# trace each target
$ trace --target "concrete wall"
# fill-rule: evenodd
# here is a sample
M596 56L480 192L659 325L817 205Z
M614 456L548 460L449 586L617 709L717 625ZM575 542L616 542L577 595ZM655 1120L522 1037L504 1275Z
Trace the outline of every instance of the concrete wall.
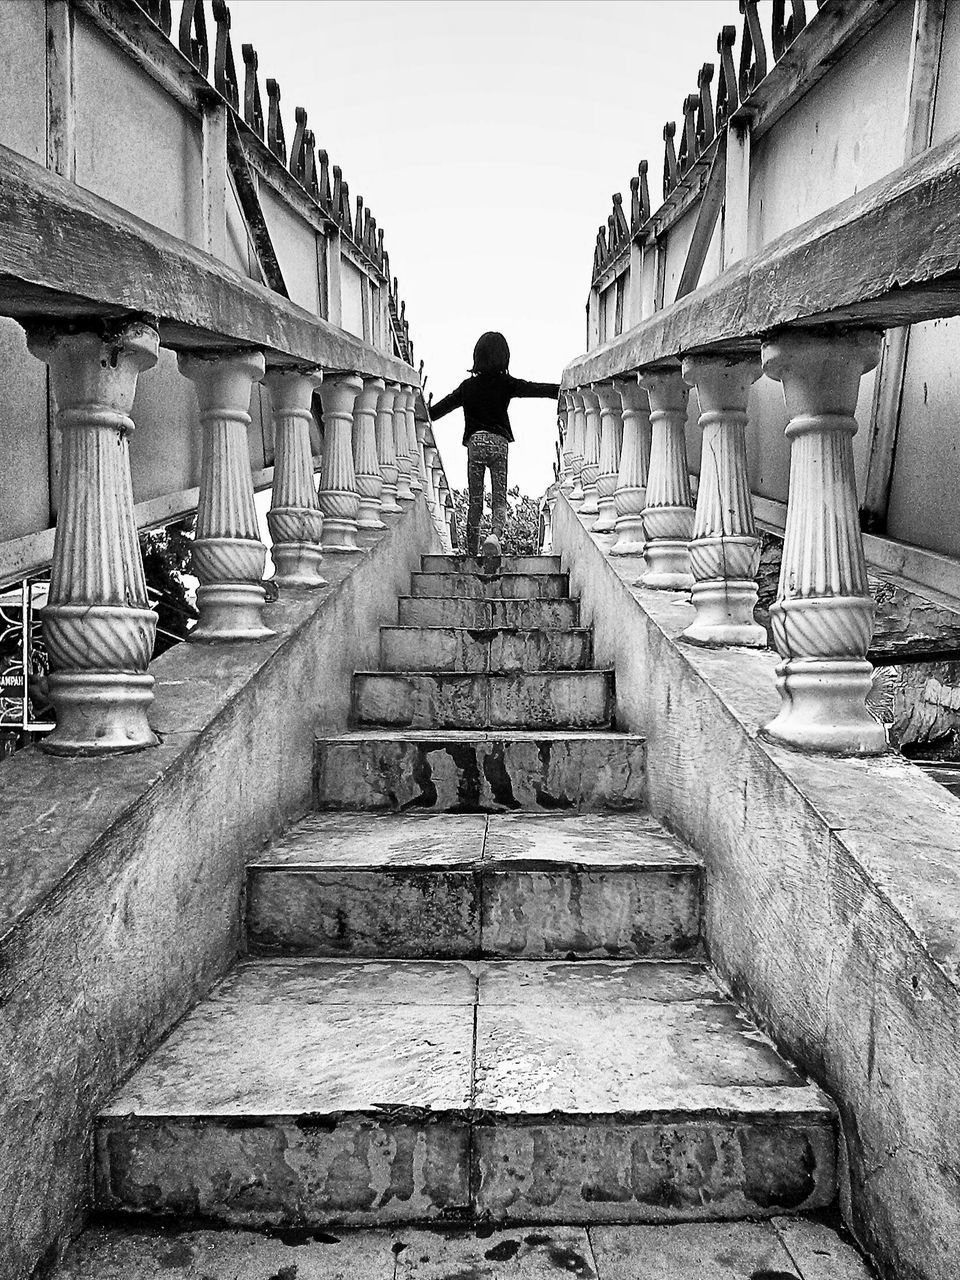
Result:
M421 554L440 548L422 499L349 571L326 562L327 591L286 597L265 612L276 639L232 646L176 646L150 667L158 682L152 723L164 740L159 749L103 760L57 759L32 751L17 754L0 769L0 1055L5 1117L0 1132L0 1272L4 1280L27 1280L81 1217L89 1200L91 1118L127 1074L232 963L241 940L240 906L244 867L268 838L305 812L310 804L314 731L348 724L351 673L377 664L380 624L396 618L396 602Z
M888 1280L955 1280L960 1268L960 1034L960 808L953 797L901 759L843 760L800 754L765 743L756 735L777 711L774 653L697 648L676 640L692 613L683 595L632 588L640 561L606 558L563 498L554 510L553 545L582 600L584 625L594 625L597 665L615 665L618 724L648 735L649 800L652 811L700 852L706 867L705 932L711 958L736 995L787 1052L835 1098L842 1118L848 1166L842 1200L846 1220Z

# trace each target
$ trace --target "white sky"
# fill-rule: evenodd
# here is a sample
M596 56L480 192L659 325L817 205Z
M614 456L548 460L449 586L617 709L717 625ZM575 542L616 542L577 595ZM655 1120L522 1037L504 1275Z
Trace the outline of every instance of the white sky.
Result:
M435 400L465 378L475 340L486 329L502 330L512 347L511 372L522 378L558 381L564 365L585 349L585 309L596 229L609 215L613 191L622 191L629 210L629 181L646 155L654 207L661 196L664 120L682 121L682 104L703 61L717 62L716 37L724 23L741 23L735 0L307 0L232 0L232 39L241 78L240 44L250 41L258 51L262 94L268 75L279 80L287 141L293 137L293 106L304 105L318 142L342 168L353 200L361 193L377 219L406 303L417 362L422 358ZM552 401L515 401L510 415L517 440L510 453L510 481L535 496L551 481L555 415ZM453 485L466 482L461 413L457 410L436 425L437 440Z

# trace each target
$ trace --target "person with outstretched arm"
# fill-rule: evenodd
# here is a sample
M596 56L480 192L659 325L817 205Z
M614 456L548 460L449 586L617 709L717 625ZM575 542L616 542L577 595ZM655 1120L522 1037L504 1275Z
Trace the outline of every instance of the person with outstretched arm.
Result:
M477 556L479 552L479 531L483 508L485 471L489 467L492 493L492 531L484 544L484 555L498 556L506 525L507 495L507 458L509 445L514 439L508 416L508 407L512 398L559 398L559 384L529 382L511 376L509 372L510 351L504 336L498 332L486 332L479 338L474 349L471 376L451 393L428 407L433 421L458 408L463 408L465 424L463 441L468 453L468 482L467 555Z

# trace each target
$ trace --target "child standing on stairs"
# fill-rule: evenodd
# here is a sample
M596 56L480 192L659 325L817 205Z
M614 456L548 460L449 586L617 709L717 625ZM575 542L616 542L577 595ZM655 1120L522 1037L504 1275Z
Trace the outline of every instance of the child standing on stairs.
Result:
M479 529L482 516L485 472L489 467L492 493L492 532L484 544L484 553L498 556L506 524L507 490L507 452L513 436L507 411L511 399L540 397L558 399L559 384L527 382L513 377L508 372L510 353L505 337L499 332L485 332L474 347L471 376L451 393L429 408L434 422L459 406L463 408L465 423L463 442L468 452L468 482L467 555L477 556L479 549Z

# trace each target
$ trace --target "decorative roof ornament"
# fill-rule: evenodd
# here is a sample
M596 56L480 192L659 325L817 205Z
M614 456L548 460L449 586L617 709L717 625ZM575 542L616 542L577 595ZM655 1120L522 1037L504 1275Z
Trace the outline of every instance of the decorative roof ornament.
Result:
M244 43L242 47L242 55L245 68L243 115L245 122L262 141L265 136L265 127L260 90L257 76L258 68L258 56L252 44Z
M723 129L731 115L735 112L739 104L738 81L733 52L736 40L736 28L732 25L725 25L718 36L717 49L720 59L720 68L717 86L716 117L716 126L718 130Z
M230 36L231 18L230 12L225 0L212 0L212 10L216 28L216 34L214 64L214 86L236 112L240 110L239 85Z
M286 145L282 119L279 107L281 95L278 81L269 77L266 82L268 101L267 143L270 151L286 165Z
M758 8L758 0L740 0L739 7L745 19L741 44L738 83L741 103L745 100L765 77L767 73L767 58Z
M780 58L806 24L806 12L804 0L790 0L791 8L790 16L785 20L785 0L773 0L772 31L772 48L775 61Z
M202 0L183 0L178 35L179 48L203 76L207 77L209 65L209 49L204 8Z

